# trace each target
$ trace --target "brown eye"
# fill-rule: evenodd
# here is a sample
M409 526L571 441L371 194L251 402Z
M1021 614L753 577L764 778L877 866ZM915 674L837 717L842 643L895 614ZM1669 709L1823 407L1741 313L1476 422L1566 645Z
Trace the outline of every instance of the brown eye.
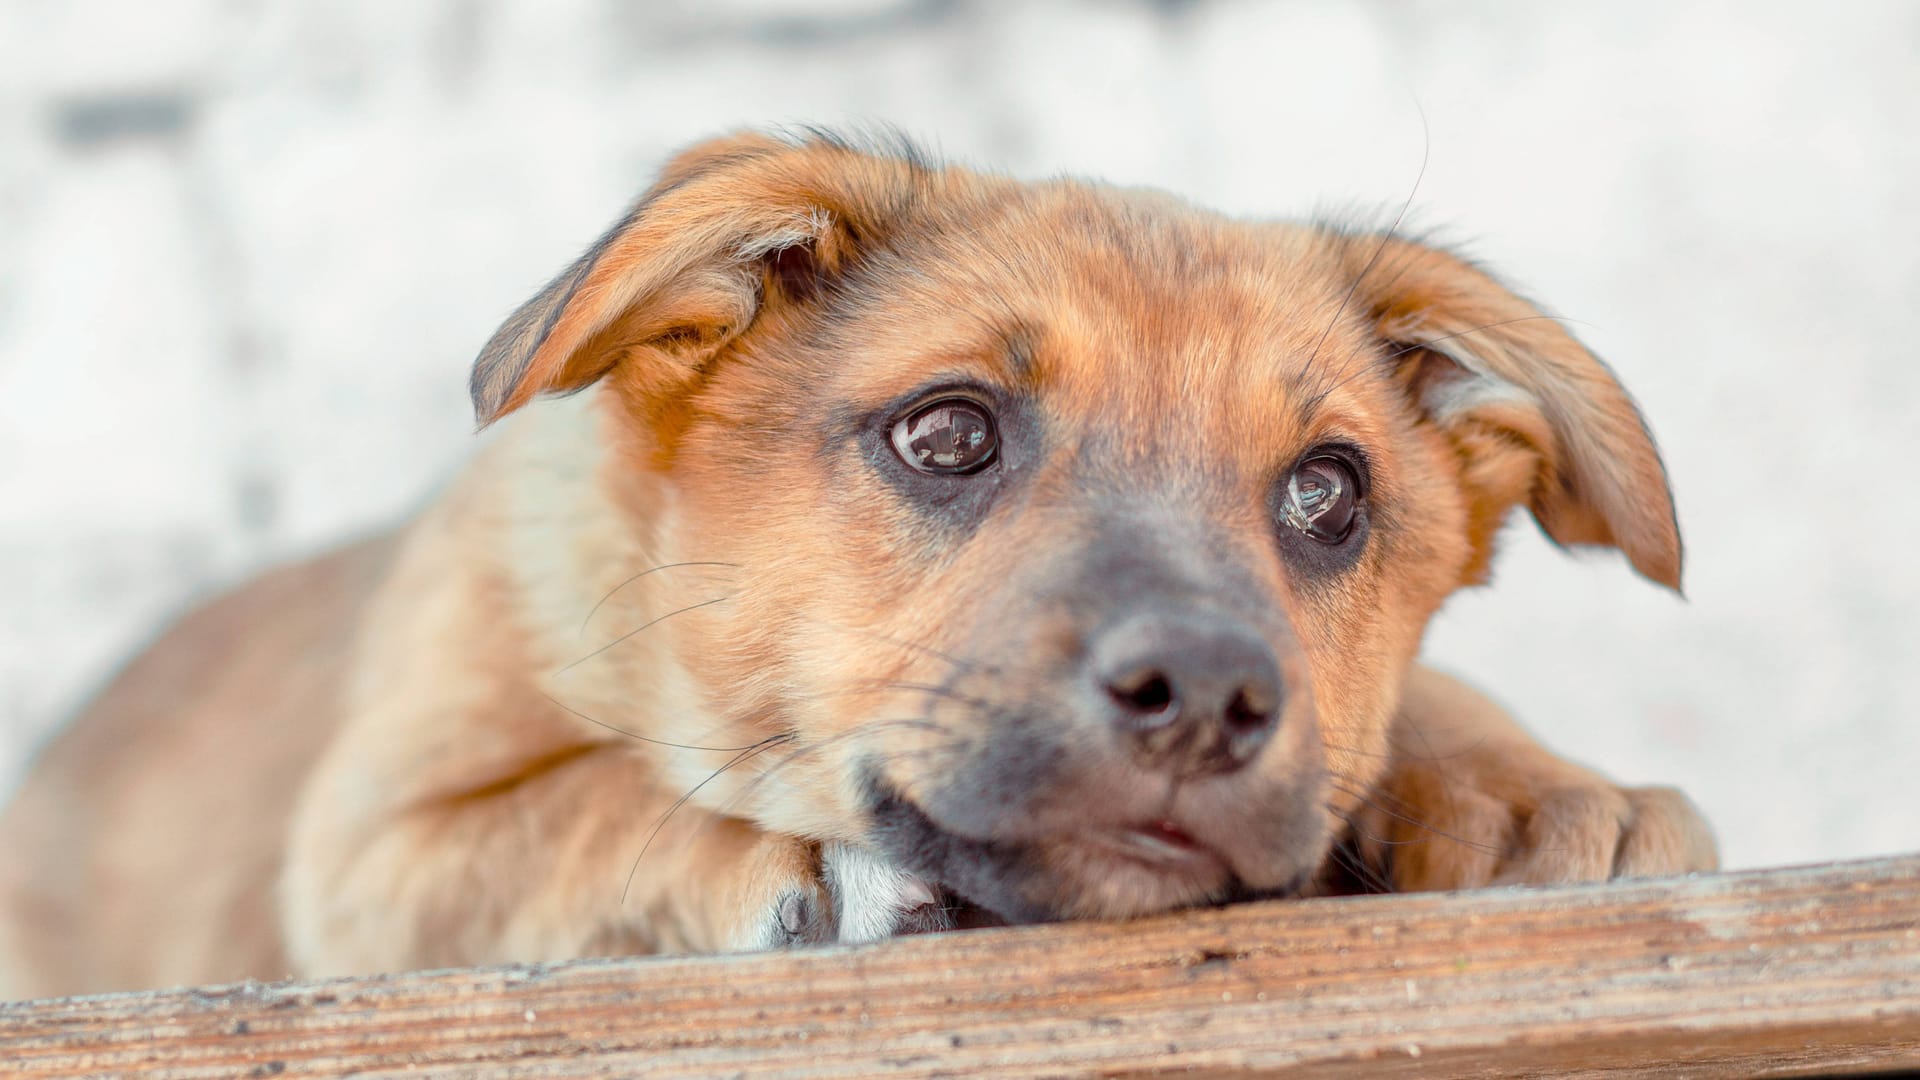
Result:
M1330 544L1342 542L1351 531L1358 502L1358 480L1350 466L1338 458L1323 456L1304 461L1290 476L1282 503L1281 515L1286 523L1315 540Z
M951 398L936 402L911 414L893 425L891 440L896 453L909 465L922 472L934 474L963 474L978 471L991 462L998 444L992 416L985 407L969 399Z

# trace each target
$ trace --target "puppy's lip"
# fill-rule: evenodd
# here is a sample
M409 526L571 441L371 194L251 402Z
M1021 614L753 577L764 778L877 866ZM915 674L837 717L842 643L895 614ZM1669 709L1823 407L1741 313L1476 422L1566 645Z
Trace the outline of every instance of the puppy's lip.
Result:
M1232 868L1222 855L1200 841L1174 821L1161 820L1148 823L1093 830L1087 836L1092 842L1131 860L1144 863L1156 869L1188 873L1227 873Z
M970 905L983 909L1000 921L1015 924L1052 921L1090 900L1110 914L1143 914L1208 902L1241 888L1224 849L1196 838L1193 826L1154 815L1079 822L1018 837L974 838L946 827L880 776L868 781L873 795L874 845L906 868ZM1119 908L1095 895L1116 892L1123 900Z

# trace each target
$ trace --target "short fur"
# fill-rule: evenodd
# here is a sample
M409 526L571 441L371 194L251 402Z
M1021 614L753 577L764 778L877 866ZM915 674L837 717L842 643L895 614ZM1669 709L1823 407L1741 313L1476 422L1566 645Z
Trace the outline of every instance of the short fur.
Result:
M1390 236L1226 219L1159 194L1076 181L1016 182L818 134L728 137L688 150L609 233L504 324L473 367L478 416L505 429L426 512L391 535L258 580L187 618L137 661L42 755L0 827L0 973L18 994L876 937L951 924L953 901L989 921L1128 915L1245 896L1325 891L1343 876L1403 890L1709 869L1712 838L1687 801L1667 789L1624 789L1544 751L1482 696L1414 664L1426 623L1452 590L1484 580L1498 526L1522 504L1559 543L1615 545L1654 582L1679 587L1681 546L1663 469L1639 413L1609 373L1562 326L1450 253ZM1129 742L1083 676L1090 649L1117 623L1188 616L1220 621L1269 650L1284 689L1270 738L1228 770L1216 745ZM956 387L996 409L1001 447L991 469L966 477L921 477L891 453L886 432L903 412ZM1273 498L1304 453L1333 443L1364 460L1365 504L1352 541L1321 546L1275 521ZM1125 848L1161 822L1205 854L1160 865Z

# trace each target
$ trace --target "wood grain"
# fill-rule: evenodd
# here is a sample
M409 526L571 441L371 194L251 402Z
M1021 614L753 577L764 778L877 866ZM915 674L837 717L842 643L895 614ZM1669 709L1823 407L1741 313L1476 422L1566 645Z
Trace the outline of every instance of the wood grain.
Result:
M1584 887L1264 903L1129 922L968 931L861 947L727 957L626 960L420 973L311 983L261 984L0 1005L0 1070L9 1076L152 1075L170 1077L600 1076L1145 1075L1516 1075L1803 1075L1920 1069L1920 856L1826 866Z

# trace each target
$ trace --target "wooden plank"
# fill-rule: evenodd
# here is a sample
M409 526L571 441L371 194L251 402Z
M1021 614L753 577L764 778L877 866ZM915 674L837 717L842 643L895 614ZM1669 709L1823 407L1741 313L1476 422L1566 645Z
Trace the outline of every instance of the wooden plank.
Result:
M1428 1077L1539 1074L1803 1075L1920 1069L1920 856L1828 866L1583 887L1265 903L1135 921L959 932L860 947L745 956L599 961L93 997L0 1005L0 1068L13 1077L149 1074L166 1077L475 1075L505 1077L777 1075L843 1077L904 1073L967 1075L1340 1075L1351 1072Z

